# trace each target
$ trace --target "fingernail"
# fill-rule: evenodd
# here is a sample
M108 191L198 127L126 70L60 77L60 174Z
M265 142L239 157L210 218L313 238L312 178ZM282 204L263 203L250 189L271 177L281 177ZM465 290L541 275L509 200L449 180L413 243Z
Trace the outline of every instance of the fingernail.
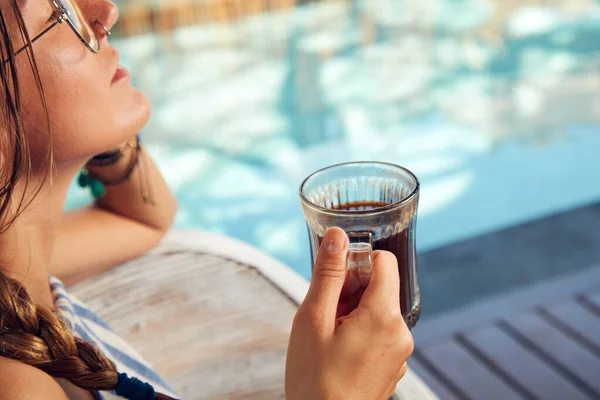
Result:
M327 231L325 238L325 245L326 249L330 252L339 252L343 250L346 244L347 236L337 229L332 228Z

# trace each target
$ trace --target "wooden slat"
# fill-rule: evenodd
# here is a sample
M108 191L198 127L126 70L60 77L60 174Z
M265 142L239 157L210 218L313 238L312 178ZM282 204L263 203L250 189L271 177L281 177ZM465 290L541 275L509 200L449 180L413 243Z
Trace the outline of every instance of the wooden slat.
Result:
M429 369L416 358L418 357L413 357L409 362L409 368L413 370L429 387L441 400L464 400L464 397L456 395L449 390L447 386L436 377L432 373L430 369Z
M580 400L589 399L579 389L555 370L546 364L504 331L495 326L491 326L468 334L465 338L471 343L493 363L528 392L541 399L559 399Z
M94 277L70 288L71 293L85 302L102 317L154 366L184 399L222 399L267 400L284 398L285 355L293 316L306 290L306 282L301 278L291 279L286 267L255 249L230 238L192 231L188 242L172 235L173 241L161 246L161 250ZM399 399L436 400L433 393L411 369L398 386L397 395ZM296 294L285 289L285 283L298 286Z
M535 308L545 304L553 304L559 299L571 298L574 293L585 293L591 289L597 288L600 281L600 267L596 267L565 276L561 276L548 282L543 282L512 293L506 293L486 301L476 303L465 308L449 312L437 318L420 322L413 331L416 345L425 345L436 342L457 333L467 331L503 318L509 319L517 312L531 308Z
M597 293L587 294L583 297L593 306L595 312L600 315L600 292Z
M524 399L521 395L498 376L492 372L455 341L450 339L420 349L424 358L436 367L462 391L470 398L475 399L498 400L515 399Z
M589 289L584 291L583 294L587 296L595 297L600 296L600 283L598 283L598 285Z
M564 370L563 375L569 376L573 382L593 398L600 398L600 381L599 377L600 365L600 359L592 354L572 337L559 330L537 314L529 313L519 315L507 322L511 327L529 341L532 346L540 350Z
M583 307L574 300L571 300L547 307L545 310L549 315L560 322L569 330L574 332L591 345L595 347L596 351L600 354L600 318L596 315Z
M157 257L149 256L108 272L71 288L72 293L83 300L102 317L161 373L185 399L229 398L260 399L284 399L285 358L291 322L296 311L296 304L250 266L244 265L219 257L188 252L180 252Z
M597 294L589 296L588 297L591 301L595 303L599 308L600 306L600 293Z

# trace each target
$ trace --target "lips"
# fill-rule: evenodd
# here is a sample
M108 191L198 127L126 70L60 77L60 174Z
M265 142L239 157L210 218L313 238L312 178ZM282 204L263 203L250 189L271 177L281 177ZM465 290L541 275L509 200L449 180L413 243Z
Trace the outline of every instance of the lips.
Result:
M113 77L112 82L112 83L116 83L120 81L128 79L130 76L130 72L124 67L120 65L118 65L117 69Z
M118 82L124 80L128 79L130 77L130 73L126 68L119 64L119 54L117 50L114 51L115 54L114 59L115 57L115 62L116 66L114 76L113 74L112 82L113 84Z

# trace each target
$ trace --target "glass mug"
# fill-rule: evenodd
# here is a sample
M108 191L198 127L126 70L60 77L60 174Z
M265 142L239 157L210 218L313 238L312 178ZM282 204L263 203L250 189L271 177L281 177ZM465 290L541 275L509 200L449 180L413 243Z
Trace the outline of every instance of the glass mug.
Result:
M420 315L420 295L417 276L416 237L416 220L420 188L418 178L407 169L393 164L377 162L353 162L328 167L312 174L300 186L300 196L309 234L313 269L322 238L329 227L340 227L348 234L350 245L348 257L348 270L347 285L364 288L368 284L372 265L372 250L386 250L394 253L398 261L400 284L399 298L402 314L409 328L415 327Z

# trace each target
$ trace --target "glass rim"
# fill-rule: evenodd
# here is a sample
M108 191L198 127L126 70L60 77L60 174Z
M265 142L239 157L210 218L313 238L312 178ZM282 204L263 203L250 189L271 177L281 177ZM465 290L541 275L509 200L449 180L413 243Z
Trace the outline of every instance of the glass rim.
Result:
M387 162L371 161L355 161L353 162L348 162L335 164L318 170L314 172L304 179L299 188L299 195L303 204L319 212L340 216L359 215L374 215L393 210L404 206L412 201L418 194L420 190L420 183L418 178L413 172L406 168L396 164ZM359 166L361 165L367 165L391 167L398 169L408 174L415 181L415 186L410 194L398 201L384 206L369 210L356 210L352 211L346 210L338 210L325 207L315 204L304 195L304 188L310 179L317 175L332 169L347 166Z

